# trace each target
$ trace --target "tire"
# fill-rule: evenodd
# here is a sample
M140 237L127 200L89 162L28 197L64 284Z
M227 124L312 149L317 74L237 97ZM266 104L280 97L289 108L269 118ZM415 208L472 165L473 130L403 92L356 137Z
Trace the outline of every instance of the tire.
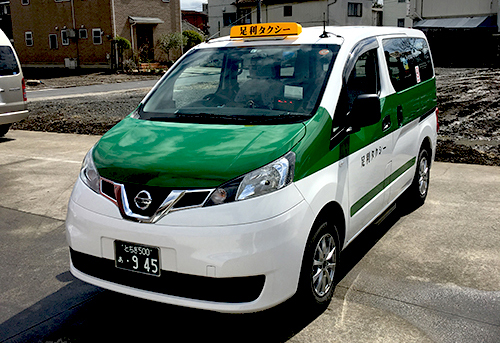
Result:
M311 305L315 307L328 305L332 298L336 283L336 272L340 255L340 248L337 230L332 224L331 226L327 220L319 220L316 226L315 225L306 247L303 259L299 284L298 296L300 300L305 305Z
M423 148L420 151L418 156L415 174L412 183L407 192L406 197L408 202L411 206L418 207L424 204L428 193L430 177L430 153L427 149Z
M2 124L4 125L0 125L0 137L2 137L7 133L10 128L11 124Z

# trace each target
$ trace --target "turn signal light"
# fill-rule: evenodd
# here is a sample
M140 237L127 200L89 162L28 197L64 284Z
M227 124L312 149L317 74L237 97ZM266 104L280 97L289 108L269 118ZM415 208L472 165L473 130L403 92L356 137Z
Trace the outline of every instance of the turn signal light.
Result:
M23 101L27 101L27 96L26 91L25 80L26 79L22 78L22 87L23 97Z

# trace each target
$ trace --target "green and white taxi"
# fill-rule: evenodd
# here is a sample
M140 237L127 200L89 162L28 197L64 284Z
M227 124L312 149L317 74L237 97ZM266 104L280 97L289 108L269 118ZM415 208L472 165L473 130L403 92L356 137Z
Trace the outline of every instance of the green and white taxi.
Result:
M403 195L415 203L423 203L428 192L430 167L435 154L437 134L436 83L431 55L425 36L419 31L399 28L349 27L304 28L294 23L267 23L232 27L231 35L204 43L187 52L155 86L133 112L102 137L86 156L69 203L66 227L71 259L71 272L82 280L110 290L165 303L224 312L252 312L266 309L283 302L295 295L312 304L327 304L332 297L340 253L364 229L392 209L396 200Z

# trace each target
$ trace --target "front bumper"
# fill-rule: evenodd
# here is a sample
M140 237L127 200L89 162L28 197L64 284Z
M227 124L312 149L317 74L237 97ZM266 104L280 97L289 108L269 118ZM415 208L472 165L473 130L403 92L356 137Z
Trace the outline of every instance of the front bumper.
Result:
M293 184L277 192L253 199L223 205L179 211L169 214L154 225L128 221L121 218L118 208L108 200L90 190L78 180L69 203L66 223L67 235L72 257L71 271L78 278L101 287L142 298L177 305L226 312L251 312L266 309L286 300L296 292L305 244L314 219L309 207ZM160 248L160 263L162 274L161 278L114 269L114 240L121 240Z

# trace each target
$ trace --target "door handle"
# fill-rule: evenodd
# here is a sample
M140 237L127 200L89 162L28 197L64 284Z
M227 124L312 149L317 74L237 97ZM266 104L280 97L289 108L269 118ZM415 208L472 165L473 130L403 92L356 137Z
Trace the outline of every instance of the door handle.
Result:
M389 115L385 117L384 118L382 122L382 130L385 131L389 129L390 129L391 125L391 122L390 115Z

